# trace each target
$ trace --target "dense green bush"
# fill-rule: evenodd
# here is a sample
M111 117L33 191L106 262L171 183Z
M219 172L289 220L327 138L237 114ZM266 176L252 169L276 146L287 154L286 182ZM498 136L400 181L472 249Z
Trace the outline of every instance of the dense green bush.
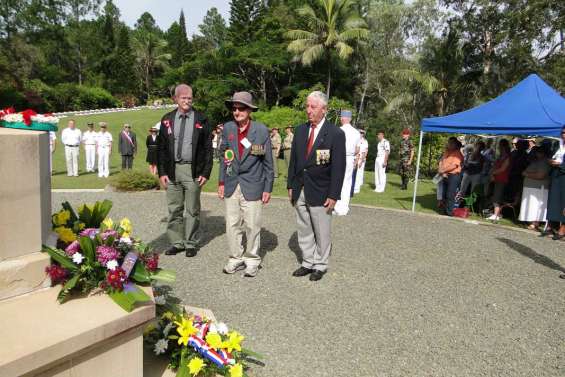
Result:
M270 128L278 128L282 130L289 125L296 126L306 121L306 112L287 107L274 107L267 111L258 111L253 114L253 119L264 124Z
M48 105L50 111L90 110L93 109L117 107L118 102L109 92L102 88L98 87L79 86L75 84L66 83L57 85L45 91L45 101Z
M130 170L126 170L112 176L110 180L110 185L116 189L120 191L139 191L150 190L155 189L159 187L159 181L157 177L147 172L143 172Z

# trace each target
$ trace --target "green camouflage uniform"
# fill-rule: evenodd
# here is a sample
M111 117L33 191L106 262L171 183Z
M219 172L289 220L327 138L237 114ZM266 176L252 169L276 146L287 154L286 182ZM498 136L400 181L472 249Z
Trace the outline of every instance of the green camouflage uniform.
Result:
M399 150L400 152L399 166L398 170L401 177L402 182L401 187L403 190L407 189L408 182L411 176L412 170L412 166L407 164L410 160L411 153L414 148L410 140L406 138L406 140L402 139Z

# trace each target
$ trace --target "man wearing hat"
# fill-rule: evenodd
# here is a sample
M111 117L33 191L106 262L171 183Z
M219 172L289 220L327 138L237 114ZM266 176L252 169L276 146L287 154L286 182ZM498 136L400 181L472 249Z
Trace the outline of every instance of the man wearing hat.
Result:
M111 133L107 131L107 122L100 122L100 131L98 134L96 141L97 141L98 163L98 177L109 177L109 158L111 154L112 149L112 145L113 139Z
M384 131L379 131L377 134L378 143L377 146L377 155L375 161L375 168L374 172L375 182L375 192L380 193L385 191L387 177L386 174L386 168L388 164L389 155L391 150L389 141L385 138Z
M274 177L278 179L278 158L280 151L282 143L281 136L280 136L278 128L272 128L271 131L271 143L273 158Z
M287 172L289 167L290 161L291 151L293 140L294 135L293 132L293 127L290 125L286 127L285 132L285 136L283 144L283 149L284 159L286 167Z
M85 153L86 159L86 172L95 172L96 152L96 142L98 134L94 129L94 123L90 121L87 125L88 129L82 135L82 142L84 146Z
M193 96L192 88L185 84L180 84L175 88L174 101L179 105L176 109L164 115L161 121L157 138L158 146L158 153L157 166L161 184L165 188L169 215L168 218L167 233L171 246L165 251L165 255L174 255L184 250L187 257L195 256L199 247L200 210L201 206L200 199L201 188L208 181L212 168L213 160L212 133L206 116L192 108Z
M351 196L352 180L353 174L356 167L356 157L359 152L359 145L361 138L359 131L350 124L352 117L352 112L349 110L342 110L340 119L342 124L341 129L345 133L346 147L346 166L340 198L336 204L334 210L336 215L341 216L347 215L349 211L349 204Z
M402 139L400 144L399 153L399 165L398 167L401 178L401 190L407 190L408 183L410 176L411 166L413 161L414 155L414 148L412 143L410 140L410 134L411 134L409 129L404 129L401 134Z
M359 193L360 189L364 182L364 172L366 160L368 152L368 142L365 136L365 130L361 129L359 130L361 138L359 145L359 152L357 158L357 171L354 186L354 193Z
M297 227L298 243L302 253L302 266L293 272L293 276L300 277L310 275L310 281L319 281L327 271L330 253L332 248L331 233L332 210L340 196L344 178L346 158L345 154L345 136L343 131L326 120L328 99L326 95L319 91L314 91L307 96L306 109L308 122L297 127L293 141L287 185L289 198L297 213Z
M244 277L253 277L257 274L261 261L259 253L262 209L263 205L268 203L270 199L274 180L272 147L268 128L262 124L251 120L251 113L258 109L253 103L251 94L247 92L235 92L231 100L225 101L226 105L232 112L234 120L224 124L222 139L220 150L223 157L220 161L218 196L225 201L226 209L226 232L229 249L229 259L223 271L228 274L232 274L245 267ZM247 244L245 248L242 243L244 231L246 236Z

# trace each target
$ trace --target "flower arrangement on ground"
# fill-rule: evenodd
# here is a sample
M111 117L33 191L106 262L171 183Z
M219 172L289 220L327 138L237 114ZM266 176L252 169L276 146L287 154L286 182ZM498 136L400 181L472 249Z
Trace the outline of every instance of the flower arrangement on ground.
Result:
M132 236L132 224L126 217L116 224L108 215L113 203L107 200L92 205L81 204L76 213L68 202L62 203L62 209L51 217L54 232L58 235L57 244L55 248L44 245L43 250L51 256L53 264L46 269L54 284L63 284L58 297L59 302L63 303L74 294L87 294L98 289L104 291L119 305L128 312L133 310L137 303L149 301L150 297L136 284L147 285L156 280L168 283L175 281L175 272L160 269L158 265L159 257L151 248Z
M0 110L0 125L1 125L7 128L12 128L49 131L57 131L57 125L60 119L50 114L37 114L34 110L28 109L17 113L14 108L10 107L2 110Z
M156 297L162 297L163 301L157 305L158 320L147 327L144 332L144 342L157 355L165 355L169 361L168 367L177 371L176 377L188 377L193 376L204 377L221 375L231 377L247 377L246 371L249 363L261 358L261 356L242 347L244 336L221 322L217 323L209 319L189 313L175 306L171 306L166 303L166 296L156 294Z

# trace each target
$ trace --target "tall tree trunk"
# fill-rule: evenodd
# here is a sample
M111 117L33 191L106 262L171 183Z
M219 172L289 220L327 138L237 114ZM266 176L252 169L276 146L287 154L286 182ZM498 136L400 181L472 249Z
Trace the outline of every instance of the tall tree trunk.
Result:
M327 81L326 94L329 100L330 95L331 81L331 55L328 51L327 63L328 67L327 77Z
M77 46L77 54L78 62L77 66L78 72L78 82L79 86L82 86L82 56L81 52L80 43L78 43Z
M357 122L361 119L362 112L363 114L364 104L369 84L369 63L367 59L366 65L365 78L363 86L363 91L361 97L359 106L357 116L355 123L356 126Z

